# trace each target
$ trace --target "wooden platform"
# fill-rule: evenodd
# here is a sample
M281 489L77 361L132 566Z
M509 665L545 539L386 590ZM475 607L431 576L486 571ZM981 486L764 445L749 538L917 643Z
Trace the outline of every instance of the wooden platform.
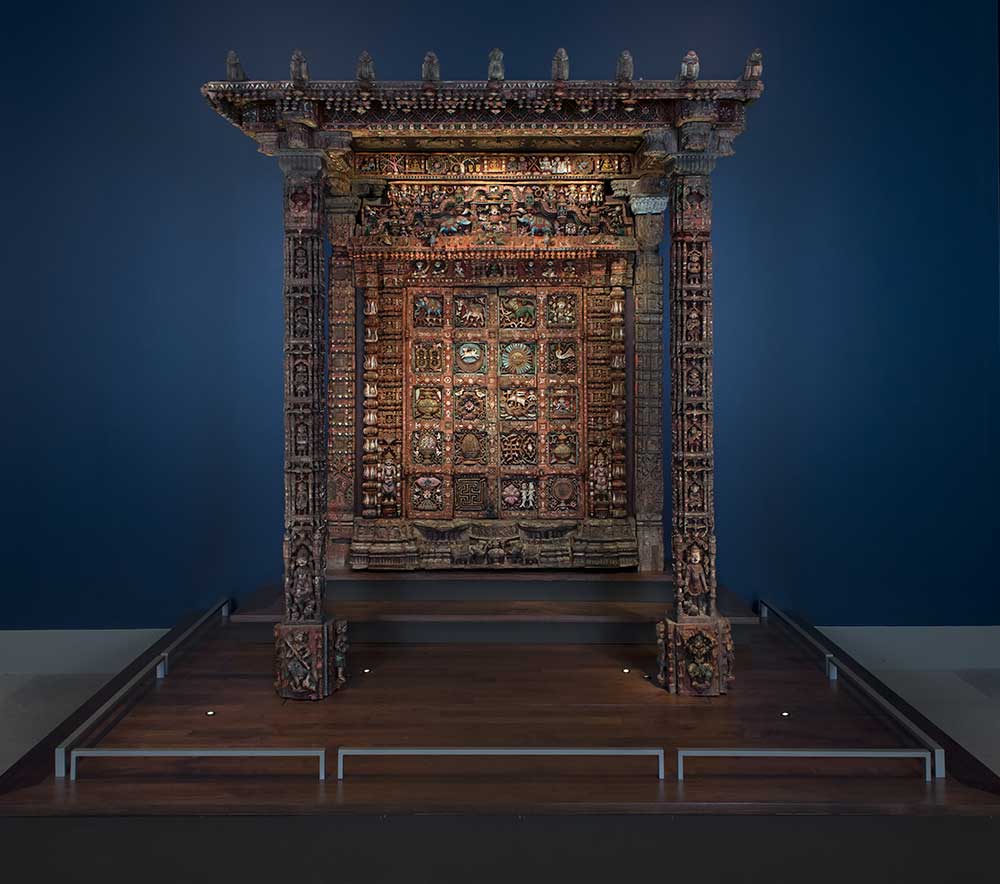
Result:
M537 575L445 572L435 575L343 572L328 578L324 604L328 616L350 620L355 636L366 641L453 642L467 641L649 643L654 641L653 624L673 612L672 583L668 574L602 574L554 573L542 579ZM265 587L241 602L233 616L234 622L278 623L283 613L283 598L279 587ZM757 624L758 618L745 600L721 588L718 599L721 611L734 624Z
M659 781L651 758L351 758L346 780L317 782L315 761L259 759L83 759L76 783L52 778L50 751L23 767L0 796L0 815L281 814L472 812L476 813L779 814L997 814L1000 797L952 778L927 785L915 760L689 760L683 784L673 779L676 747L763 747L892 748L915 744L843 684L828 682L815 660L778 625L736 626L738 678L731 695L710 700L670 696L645 677L653 669L653 645L357 645L352 650L352 683L342 692L320 703L280 701L271 690L272 641L269 624L233 623L207 635L106 732L100 747L326 747L334 768L337 746L661 746L666 750L667 780Z

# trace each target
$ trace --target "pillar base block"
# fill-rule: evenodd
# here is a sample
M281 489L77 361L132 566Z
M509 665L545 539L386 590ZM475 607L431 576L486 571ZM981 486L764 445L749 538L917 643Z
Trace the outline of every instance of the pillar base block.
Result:
M347 620L329 620L319 623L279 623L275 625L275 690L280 697L288 699L317 700L327 697L345 685L347 680Z
M729 686L735 679L734 668L735 657L729 620L719 616L687 618L681 621L666 620L656 623L657 643L659 648L657 682L671 693L692 696L716 696L727 693Z

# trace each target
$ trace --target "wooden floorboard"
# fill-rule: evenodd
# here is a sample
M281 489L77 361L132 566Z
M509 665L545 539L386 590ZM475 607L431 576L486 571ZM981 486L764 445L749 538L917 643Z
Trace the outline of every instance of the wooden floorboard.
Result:
M314 762L254 760L83 760L75 784L44 774L34 783L0 795L0 815L415 813L792 813L979 814L1000 812L1000 797L953 780L925 784L917 760L690 760L684 784L674 780L674 750L680 746L712 746L888 748L914 745L911 739L861 701L845 683L829 683L813 658L776 625L736 627L738 679L729 696L711 699L670 696L643 675L652 674L653 645L357 645L351 651L352 684L322 703L281 701L271 689L272 648L269 625L246 623L217 629L174 665L168 678L154 685L100 742L102 747L327 747L329 772L335 776L336 746L661 746L666 750L667 780L657 781L653 758L429 758L347 759L347 779L317 782Z

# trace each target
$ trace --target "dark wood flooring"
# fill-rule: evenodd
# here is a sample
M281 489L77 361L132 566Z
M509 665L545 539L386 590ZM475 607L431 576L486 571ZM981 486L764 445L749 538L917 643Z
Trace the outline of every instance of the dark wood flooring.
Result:
M315 778L315 762L260 759L218 760L81 760L79 781L57 781L49 775L0 795L0 815L234 814L439 812L516 813L775 813L994 814L1000 811L1000 797L950 779L926 785L920 763L910 760L689 760L685 783L676 782L673 750L679 747L912 747L913 742L857 697L845 683L829 683L813 658L776 625L735 627L739 679L728 696L714 699L672 697L643 676L652 673L653 645L358 645L352 649L352 682L344 691L321 703L283 702L271 690L272 643L268 624L236 623L214 629L173 666L170 675L138 700L100 741L104 747L328 747L331 779L322 784ZM333 779L337 746L663 746L667 751L667 780L658 782L652 758L348 758L346 780Z

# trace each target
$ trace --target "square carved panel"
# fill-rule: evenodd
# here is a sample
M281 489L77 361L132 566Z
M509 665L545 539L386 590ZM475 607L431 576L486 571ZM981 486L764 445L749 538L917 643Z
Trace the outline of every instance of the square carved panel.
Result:
M534 295L526 294L500 295L499 306L500 327L504 329L526 329L535 327L537 320L537 300Z
M481 512L489 508L488 481L487 476L477 475L460 475L454 477L454 508L456 512Z
M498 412L500 420L517 421L533 421L538 419L538 394L534 388L520 387L506 387L498 390Z
M486 374L488 369L488 346L486 342L480 341L457 341L453 343L454 351L454 357L453 370L455 375L475 374L480 375Z

